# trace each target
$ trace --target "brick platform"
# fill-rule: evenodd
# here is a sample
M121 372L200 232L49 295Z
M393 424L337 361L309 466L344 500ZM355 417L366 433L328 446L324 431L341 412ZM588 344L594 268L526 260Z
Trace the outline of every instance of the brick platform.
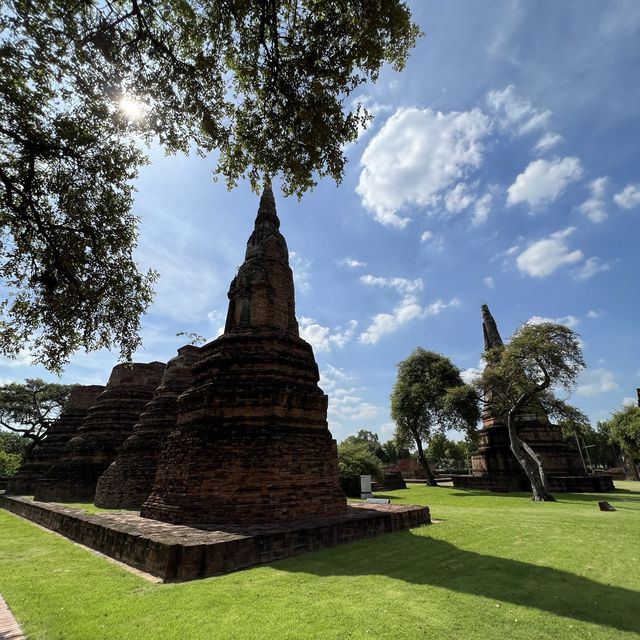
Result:
M131 566L167 581L184 581L226 573L303 553L396 531L404 530L431 523L429 508L415 505L384 505L360 503L350 503L345 514L284 524L240 526L224 525L215 530L206 530L141 518L136 511L98 514L87 514L78 509L50 503L35 502L25 498L0 495L0 507L61 534L75 541Z

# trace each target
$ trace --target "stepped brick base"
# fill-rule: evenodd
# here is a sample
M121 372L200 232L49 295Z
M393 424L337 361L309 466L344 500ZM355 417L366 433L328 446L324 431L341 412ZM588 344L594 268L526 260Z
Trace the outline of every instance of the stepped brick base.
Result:
M169 438L156 478L156 487L142 507L141 516L176 524L186 524L196 527L210 523L245 523L257 524L304 519L308 517L336 515L346 510L346 502L337 480L336 445L327 429L296 429L272 427L212 427L206 424L201 427L175 431Z
M531 486L525 475L517 475L504 476L494 475L452 475L453 484L455 488L487 490L498 492L523 492L531 490ZM608 474L593 474L595 475L547 476L550 492L607 492L615 490L612 476Z
M415 505L402 505L351 503L343 515L272 525L224 525L204 530L142 518L135 512L102 513L89 515L78 509L50 503L39 503L23 498L0 495L0 507L59 533L74 541L96 550L117 560L167 581L183 581L226 573L315 550L428 524L430 520L429 508Z

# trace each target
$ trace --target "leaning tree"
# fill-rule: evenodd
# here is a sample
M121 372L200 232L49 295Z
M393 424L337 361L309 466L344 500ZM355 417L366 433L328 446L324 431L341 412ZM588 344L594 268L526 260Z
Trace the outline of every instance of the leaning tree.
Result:
M486 367L475 383L483 395L486 408L493 416L501 416L506 420L511 450L523 469L531 484L533 494L532 499L538 501L555 501L549 490L541 458L518 434L518 420L526 414L563 420L576 424L583 424L587 419L580 411L555 395L554 391L561 390L569 392L576 383L577 375L585 367L578 335L566 326L550 322L537 324L524 324L518 328L507 344L489 347L484 353Z
M436 481L427 461L425 450L435 430L457 429L474 430L479 418L478 406L473 391L462 381L459 369L447 358L440 354L417 347L410 356L398 364L397 378L391 394L391 415L396 425L395 440L409 443L416 448L419 461L423 468L429 485L436 486Z
M34 361L58 372L74 350L118 346L126 360L139 345L140 317L150 303L155 272L139 273L132 254L137 241L137 220L132 214L132 181L146 160L137 143L156 141L169 153L195 151L202 156L216 150L214 174L225 177L229 187L246 176L255 190L262 178L280 175L284 193L300 195L324 175L340 181L345 165L344 147L371 118L352 96L365 81L375 81L385 62L401 70L420 32L402 0L100 0L94 3L71 0L0 0L0 224L3 236L0 246L0 276L5 298L0 304L0 353L11 356L28 346Z

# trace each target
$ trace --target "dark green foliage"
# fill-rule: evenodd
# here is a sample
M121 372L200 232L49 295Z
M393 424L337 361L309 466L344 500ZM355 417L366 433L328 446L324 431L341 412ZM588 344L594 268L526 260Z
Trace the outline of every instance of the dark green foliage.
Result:
M360 475L370 475L376 480L381 480L383 473L380 459L378 459L366 442L351 441L348 439L338 445L338 464L340 485L347 496L359 497L361 492L360 489Z
M42 441L52 423L56 420L65 404L74 385L65 385L46 382L40 379L26 379L24 383L11 383L0 386L0 426L30 440L34 444Z
M391 395L391 415L396 424L396 439L409 443L417 449L419 459L431 484L435 483L424 453L424 447L429 443L434 430L459 429L473 432L479 417L479 412L476 394L461 379L459 370L447 357L418 347L408 358L398 364L398 376Z
M343 148L371 118L359 105L349 111L346 100L361 83L376 79L384 62L401 69L419 33L401 0L254 0L140 0L91 3L66 0L4 0L0 13L0 226L4 235L0 247L0 278L8 289L8 297L0 307L0 353L15 355L28 345L34 359L57 372L77 348L95 349L117 345L126 360L139 345L139 319L150 303L155 272L139 273L131 253L136 245L137 221L131 213L133 181L145 160L133 140L158 141L169 152L194 150L202 155L218 149L216 173L225 177L229 186L247 176L255 190L261 180L280 174L285 194L300 194L315 185L315 178L329 175L339 182L344 170ZM118 106L124 96L145 104L143 117L129 120Z
M411 452L409 447L404 443L395 438L392 438L381 445L382 452L377 456L386 464L392 464L402 459L407 459L411 457Z
M12 432L0 431L0 450L8 454L17 454L22 457L25 453L31 441L20 434Z
M16 473L22 462L22 455L15 453L9 453L0 450L0 477L12 477Z
M640 461L640 407L632 405L627 405L622 409L612 414L611 418L606 422L604 427L609 435L610 441L616 444L637 462Z
M470 443L466 441L457 441L451 440L443 433L435 433L432 437L426 452L428 459L433 460L439 469L462 469L468 467L468 462L471 451Z
M379 441L378 434L367 430L361 429L354 435L348 436L341 444L363 444L368 447L372 454L384 462L385 460L385 453L383 448Z

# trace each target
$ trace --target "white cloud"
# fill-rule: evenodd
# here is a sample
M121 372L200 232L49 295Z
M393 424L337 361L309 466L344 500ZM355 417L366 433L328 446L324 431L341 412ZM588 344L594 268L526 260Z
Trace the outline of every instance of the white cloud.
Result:
M426 207L435 205L441 197L441 192L465 177L468 171L479 166L482 162L483 150L482 140L490 130L489 118L478 109L465 112L435 113L428 109L402 108L389 118L364 151L361 161L363 167L357 189L364 206L373 212L375 219L384 224L402 228L409 222L409 218L400 216L398 212L410 205Z
M350 257L348 257L339 261L339 264L353 268L365 267L366 263Z
M395 331L401 326L412 320L422 316L423 310L415 296L407 295L396 306L391 313L385 313L377 314L370 325L359 337L359 341L364 344L377 344L383 335Z
M20 349L16 356L12 358L5 356L0 356L0 366L5 367L10 367L27 366L31 365L32 360L31 359L32 357L30 351L24 349Z
M603 368L597 369L590 369L585 371L579 376L578 383L576 390L579 395L589 396L593 396L608 392L619 387L615 380L613 373Z
M572 315L566 316L554 319L549 317L537 316L533 316L526 321L526 324L534 325L549 322L563 325L571 329L572 329L578 325L580 321L577 317Z
M512 84L501 91L497 90L487 93L487 104L493 113L500 127L517 135L523 135L546 127L552 112L548 110L542 111L533 107L530 101L517 95Z
M294 251L290 251L289 256L289 261L293 272L296 291L305 292L309 291L311 289L310 276L311 261L303 257L298 253Z
M621 208L630 209L640 204L640 184L628 184L621 192L614 195L613 199Z
M449 302L445 302L440 299L424 308L424 315L428 316L432 316L437 315L442 311L447 308L460 306L460 302L458 298L452 298Z
M391 278L379 277L368 274L360 277L360 282L367 285L374 286L381 286L395 289L402 294L410 294L415 293L423 289L423 282L421 278L411 280L404 278L397 277Z
M439 300L423 308L419 303L416 297L412 295L405 295L402 299L396 306L391 313L385 313L377 314L369 326L359 337L359 341L364 344L377 344L382 336L395 331L401 326L417 318L437 315L446 308L458 306L460 303L458 299L454 297L449 303Z
M596 319L601 317L604 315L604 311L600 310L589 310L586 316L590 319Z
M345 329L338 327L333 331L328 327L323 326L316 322L313 318L301 317L299 321L300 333L300 337L311 344L315 352L330 352L333 345L341 348L352 339L358 324L355 320L350 321L349 326Z
M603 272L610 270L611 266L611 263L605 263L598 257L590 257L579 267L571 272L575 280L582 281L587 281L597 274Z
M639 400L635 397L624 397L622 400L622 404L625 406L637 406Z
M483 281L485 285L489 288L493 289L495 286L495 281L493 277L485 277Z
M459 213L470 206L474 201L477 196L469 191L469 187L465 182L460 182L444 196L444 202L446 210L450 213Z
M607 177L600 177L593 180L589 183L589 187L591 195L589 199L584 202L580 205L580 211L589 218L592 222L597 223L603 222L607 218L607 214L605 208L604 196L608 179Z
M420 241L424 243L429 241L433 239L434 238L434 234L431 230L427 230L422 233L420 237Z
M544 277L550 275L561 266L578 262L584 257L580 250L569 251L565 239L576 230L573 226L564 230L554 233L548 237L533 243L517 257L517 264L520 271L534 277Z
M534 148L538 153L543 153L560 143L564 139L560 134L551 132L547 132L539 139Z
M477 377L481 375L485 368L486 362L481 358L477 367L472 367L462 370L461 370L460 374L462 379L465 384L471 384Z
M520 202L528 202L530 206L554 201L564 190L568 184L577 180L582 176L583 171L579 160L573 156L551 161L539 159L532 162L526 167L525 171L517 176L515 181L508 189L507 205L511 206Z
M369 420L377 417L381 411L379 407L363 399L359 394L362 390L352 385L354 378L342 369L328 365L320 373L320 386L329 397L328 418L331 428L342 427L345 421L350 422L361 420Z
M492 195L488 193L477 200L475 204L474 211L472 219L475 224L481 224L485 222L488 218L490 212L492 200Z
M225 316L221 311L213 310L207 314L208 319L213 325L217 325L215 337L219 337L224 333L225 323Z

